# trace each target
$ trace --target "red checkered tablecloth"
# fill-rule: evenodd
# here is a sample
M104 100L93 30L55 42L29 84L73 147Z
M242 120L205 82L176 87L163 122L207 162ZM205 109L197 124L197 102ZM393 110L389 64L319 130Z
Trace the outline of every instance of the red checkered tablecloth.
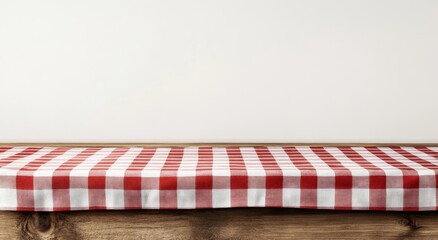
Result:
M369 147L263 146L252 147L222 147L94 148L36 147L0 147L0 210L37 211L59 211L105 209L185 209L251 207L272 207L325 209L418 211L437 209L438 147Z

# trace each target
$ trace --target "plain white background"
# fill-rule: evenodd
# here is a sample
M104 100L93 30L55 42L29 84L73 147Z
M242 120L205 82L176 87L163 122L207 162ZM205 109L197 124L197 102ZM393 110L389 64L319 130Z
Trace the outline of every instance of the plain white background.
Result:
M248 142L438 142L438 0L308 0L304 1L282 0L157 0L153 1L77 0L73 1L55 0L46 1L0 0L0 142Z

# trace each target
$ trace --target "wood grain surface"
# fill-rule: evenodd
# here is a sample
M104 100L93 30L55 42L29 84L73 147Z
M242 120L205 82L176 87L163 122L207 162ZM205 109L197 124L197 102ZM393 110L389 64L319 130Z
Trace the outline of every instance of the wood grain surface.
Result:
M434 212L394 212L338 211L291 209L261 208L246 208L242 209L179 210L171 210L94 211L45 213L19 212L0 212L0 239L438 239L438 214Z

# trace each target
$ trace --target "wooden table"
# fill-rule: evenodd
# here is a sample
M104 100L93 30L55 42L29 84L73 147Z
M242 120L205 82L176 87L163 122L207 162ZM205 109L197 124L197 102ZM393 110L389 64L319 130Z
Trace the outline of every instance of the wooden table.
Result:
M438 212L388 212L366 211L340 211L272 208L235 208L233 209L184 210L173 211L167 210L99 211L59 212L53 213L35 212L14 212L0 211L0 239L141 239L376 239L438 239ZM253 144L128 144L111 144L63 143L59 144L49 143L42 144L28 143L3 144L3 145L18 146L26 146L35 145L44 146L87 147L94 146L99 147L168 146L236 146L264 146L301 145L299 144L271 144L267 143ZM376 145L382 146L386 144L309 144L304 145L335 145L355 146ZM404 144L410 146L416 144Z
M383 212L361 211L337 211L269 208L241 208L239 209L177 210L93 211L65 212L48 213L40 212L0 212L0 239L150 239L438 239L438 212Z

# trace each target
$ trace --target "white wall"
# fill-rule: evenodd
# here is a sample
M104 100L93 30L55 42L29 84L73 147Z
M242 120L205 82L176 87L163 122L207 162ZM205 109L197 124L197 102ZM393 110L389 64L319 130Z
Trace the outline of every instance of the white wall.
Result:
M52 141L75 142L347 142L438 142L438 0L299 0L157 0L151 1L129 0L49 0L0 0L0 142Z

